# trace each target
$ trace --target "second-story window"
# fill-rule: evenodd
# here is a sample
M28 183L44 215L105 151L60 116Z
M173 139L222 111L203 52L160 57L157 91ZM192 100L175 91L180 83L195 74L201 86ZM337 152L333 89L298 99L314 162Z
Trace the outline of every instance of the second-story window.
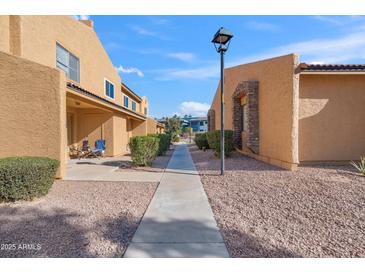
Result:
M112 98L112 99L116 98L114 96L114 84L109 81L105 79L105 94L106 96Z
M129 107L128 104L129 106L128 101L129 101L127 96L124 95L123 99L124 97L123 101L124 105L124 107L128 108Z
M148 113L147 107L144 107L144 114L147 115L147 111Z
M137 110L137 105L135 101L132 101L132 110L135 111Z
M57 43L56 46L56 65L59 69L63 70L68 78L79 83L80 81L80 74L79 59L74 55Z

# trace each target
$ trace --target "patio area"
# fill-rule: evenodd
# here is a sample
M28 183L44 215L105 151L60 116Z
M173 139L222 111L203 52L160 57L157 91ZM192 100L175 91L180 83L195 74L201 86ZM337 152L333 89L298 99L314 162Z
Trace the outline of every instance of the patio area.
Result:
M170 158L172 154L173 150L169 150L164 156L158 156L153 163L151 167L133 167L131 157L127 155L126 156L110 157L102 157L99 159L95 158L77 159L70 159L67 164L67 173L64 180L69 181L109 181L140 182L159 182Z

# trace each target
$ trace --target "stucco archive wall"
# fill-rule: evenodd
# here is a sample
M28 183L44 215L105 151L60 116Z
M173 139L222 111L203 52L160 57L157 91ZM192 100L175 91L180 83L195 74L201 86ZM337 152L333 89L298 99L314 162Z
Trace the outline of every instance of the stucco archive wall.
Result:
M300 161L319 161L358 160L361 156L365 155L365 75L308 75L302 74L300 77L300 105L299 128L299 149Z
M226 129L233 129L232 120L232 96L238 84L242 81L258 81L259 103L259 154L263 160L282 167L292 169L298 162L298 146L297 142L298 126L297 120L299 103L298 78L294 73L295 69L298 64L298 57L293 54L284 56L225 69L225 125ZM219 85L211 107L215 112L215 128L220 129L220 89Z
M1 97L0 120L0 141L1 145L0 154L0 158L12 156L44 156L59 160L62 163L56 177L61 177L65 174L66 166L66 98L66 94L64 89L65 81L65 77L59 70L50 68L30 61L0 52L0 91Z

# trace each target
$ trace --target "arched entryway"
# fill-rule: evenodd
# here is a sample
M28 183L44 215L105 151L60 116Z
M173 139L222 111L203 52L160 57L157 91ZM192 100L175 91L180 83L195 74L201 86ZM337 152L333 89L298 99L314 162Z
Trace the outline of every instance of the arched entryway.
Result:
M259 152L259 125L258 82L256 81L244 81L238 84L232 98L233 100L233 115L232 113L234 136L234 143L236 148L243 149L247 148L258 155Z

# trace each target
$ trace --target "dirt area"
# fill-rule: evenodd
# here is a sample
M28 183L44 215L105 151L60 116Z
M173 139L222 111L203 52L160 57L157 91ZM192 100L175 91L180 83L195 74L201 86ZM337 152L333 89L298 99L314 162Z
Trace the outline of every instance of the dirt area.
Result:
M31 202L19 202L11 204L0 204L0 236L1 242L0 257L122 257L157 187L158 183L128 182L99 182L77 181L56 181L48 196Z
M365 257L365 178L358 175L350 165L342 166L335 166L327 165L300 167L298 171L290 172L241 155L235 152L231 157L226 159L226 173L223 178L219 175L220 161L215 158L212 151L201 152L194 146L190 146L190 152L200 174L215 216L230 253L231 257Z

